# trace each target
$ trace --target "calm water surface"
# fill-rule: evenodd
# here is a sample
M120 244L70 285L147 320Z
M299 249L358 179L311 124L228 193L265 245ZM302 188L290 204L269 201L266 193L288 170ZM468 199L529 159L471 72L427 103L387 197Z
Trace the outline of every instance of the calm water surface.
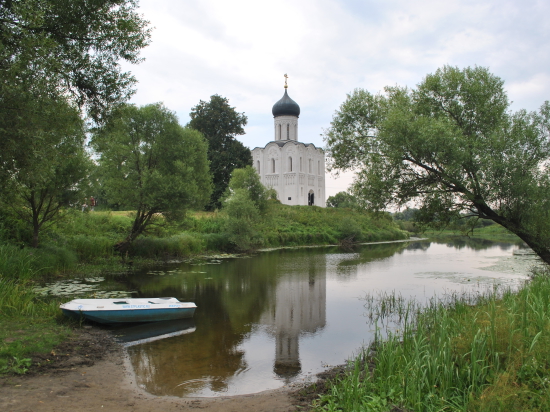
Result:
M426 241L365 245L349 253L336 248L312 248L264 252L252 257L215 260L202 264L173 264L160 267L124 280L124 287L140 297L174 296L185 301L194 301L198 308L192 321L160 325L158 333L149 327L137 334L138 338L147 338L143 333L170 337L156 340L146 339L131 343L127 350L138 384L148 392L157 395L210 397L253 393L312 378L328 366L341 364L371 340L374 332L365 315L364 296L394 291L404 296L423 300L453 292L478 291L493 284L516 285L525 278L534 261L533 256L523 254L517 245L476 240L441 243ZM131 336L129 331L118 332Z

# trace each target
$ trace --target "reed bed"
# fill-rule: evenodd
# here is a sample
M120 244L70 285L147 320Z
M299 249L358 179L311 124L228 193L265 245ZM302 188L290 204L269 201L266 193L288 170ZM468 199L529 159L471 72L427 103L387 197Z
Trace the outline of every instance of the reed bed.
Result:
M33 268L34 259L35 259L34 255L26 249L22 249L14 245L0 244L0 278L21 279L29 279L35 274L35 270Z
M0 375L8 373L24 374L32 364L31 356L35 353L47 353L70 334L70 329L67 324L58 322L59 314L59 302L52 299L39 299L30 287L28 281L22 281L0 277Z
M375 342L351 362L348 372L334 381L329 392L316 402L315 409L321 411L388 411L392 410L409 411L550 411L550 277L546 272L534 274L531 280L516 291L509 289L495 290L473 295L450 295L441 300L432 299L424 306L392 294L366 299L367 316L377 325L391 325L390 330L379 328Z
M37 295L31 289L26 282L21 282L13 280L0 278L0 315L7 317L19 316L30 317L42 317L57 316L59 311L59 302L51 300L46 301L38 299Z

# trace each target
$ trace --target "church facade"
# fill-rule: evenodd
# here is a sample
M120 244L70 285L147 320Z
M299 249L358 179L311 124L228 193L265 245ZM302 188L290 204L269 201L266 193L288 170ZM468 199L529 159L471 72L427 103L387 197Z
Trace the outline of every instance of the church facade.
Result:
M289 97L285 80L285 91L283 97L273 105L272 112L274 119L274 139L264 147L257 147L252 150L253 163L259 175L264 186L275 189L282 204L291 205L313 205L325 207L325 154L323 150L310 143L303 143L298 141L298 120L300 113L300 106Z

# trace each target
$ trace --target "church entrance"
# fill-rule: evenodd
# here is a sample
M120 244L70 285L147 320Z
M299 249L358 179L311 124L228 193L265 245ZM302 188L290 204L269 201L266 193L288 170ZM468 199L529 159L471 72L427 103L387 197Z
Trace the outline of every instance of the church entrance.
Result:
M308 194L308 206L310 206L314 205L314 192L315 191L311 190L310 191Z

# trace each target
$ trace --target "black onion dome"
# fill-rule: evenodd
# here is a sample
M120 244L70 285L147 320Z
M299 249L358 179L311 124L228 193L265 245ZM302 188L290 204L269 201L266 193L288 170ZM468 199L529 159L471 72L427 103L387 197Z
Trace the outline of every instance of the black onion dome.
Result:
M279 101L275 103L272 109L272 113L274 117L286 115L294 116L299 117L300 113L300 108L298 104L288 96L286 88L284 95Z

